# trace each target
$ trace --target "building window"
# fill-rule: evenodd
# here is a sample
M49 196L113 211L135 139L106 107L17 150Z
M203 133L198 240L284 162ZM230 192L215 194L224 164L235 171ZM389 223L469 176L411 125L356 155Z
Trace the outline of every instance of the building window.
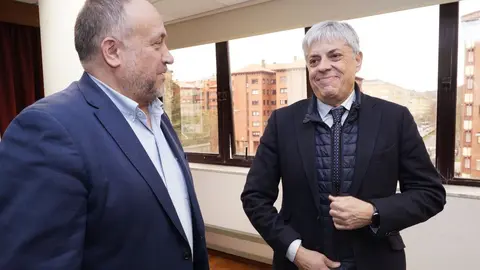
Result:
M464 168L466 169L470 169L471 163L471 162L470 158L464 158Z
M472 121L470 120L464 120L464 130L472 130Z
M251 93L253 94L251 95L255 95L259 94L259 90L255 89L254 90L253 89Z
M469 64L473 64L474 62L474 52L471 50L469 50L468 53L468 62Z
M253 137L259 137L260 136L260 132L258 131L253 131L252 134Z
M465 103L472 103L473 101L473 95L472 93L468 93L466 94L465 95Z
M465 132L465 142L467 143L471 143L472 137L472 133L470 132Z
M473 76L474 74L474 67L471 65L469 65L465 67L465 75L468 76Z
M287 82L287 77L285 76L281 76L280 78L280 82L285 83Z
M464 147L463 150L463 156L466 157L470 157L471 155L471 148L469 147Z
M258 121L254 121L252 124L253 127L259 127L260 126L260 122Z
M480 170L480 159L477 159L476 162L476 170Z
M284 94L287 93L287 88L280 88L280 93Z
M467 89L469 90L473 90L474 82L473 77L472 79L471 77L467 79Z
M288 103L288 101L286 100L280 100L280 105L287 105Z
M472 116L473 114L473 105L469 105L471 104L467 105L466 104L466 108L465 115L468 116Z
M252 111L252 116L260 116L260 112L258 111Z
M253 84L258 84L258 79L252 79L251 82Z
M259 105L259 101L258 100L254 100L253 102L252 100L252 105Z

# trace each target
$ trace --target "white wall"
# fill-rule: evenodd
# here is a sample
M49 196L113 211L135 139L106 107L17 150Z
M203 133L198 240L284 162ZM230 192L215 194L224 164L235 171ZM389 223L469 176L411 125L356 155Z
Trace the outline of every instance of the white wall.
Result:
M480 269L480 261L478 257L480 250L478 246L480 242L480 188L446 186L448 194L447 204L444 210L438 215L426 222L410 228L402 232L406 245L408 270L423 270ZM245 182L248 169L198 164L191 164L197 194L206 224L222 228L228 231L236 231L237 234L258 235L243 212L240 197ZM207 242L211 247L242 256L266 262L271 261L272 251L268 246L254 242L217 233L207 233ZM275 203L278 210L281 199Z
M50 0L40 0L39 4L40 26L41 38L42 60L44 81L45 97L65 88L73 82L79 80L83 72L77 53L74 46L74 26L77 15L86 0L70 0L66 1Z

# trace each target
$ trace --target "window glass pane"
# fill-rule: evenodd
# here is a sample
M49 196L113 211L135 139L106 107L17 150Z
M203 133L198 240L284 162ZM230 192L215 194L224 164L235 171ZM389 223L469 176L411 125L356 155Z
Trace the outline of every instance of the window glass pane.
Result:
M176 62L168 68L172 71L166 80L164 102L165 109L172 122L186 152L207 153L218 153L218 124L216 84L216 57L215 44L204 45L174 50L170 51Z
M466 132L465 135L465 142L470 143L471 143L471 135L472 133L470 132Z
M432 161L435 165L437 95L439 20L439 6L432 6L350 20L346 21L356 30L360 40L360 48L363 53L363 62L361 70L357 74L359 82L364 93L405 106L409 109L414 118ZM418 59L413 61L421 61L421 64L414 64L411 59Z
M263 133L265 126L260 124L266 122L274 110L287 106L306 97L306 67L302 49L302 42L304 35L304 28L291 30L244 38L229 41L229 45L232 85L234 109L234 122L236 154L244 156L246 152L252 156L256 153L260 138ZM262 115L252 115L251 110L263 111ZM257 106L252 106L252 101L258 102Z
M471 130L475 140L479 140L478 133L480 130L480 116L478 112L474 112L473 108L478 108L480 104L479 96L476 87L480 73L480 63L478 62L480 50L480 1L476 0L465 0L459 2L459 33L458 56L457 99L457 114L455 161L455 176L471 178L480 180L480 173L478 160L480 160L480 144L476 143L470 143L471 139L463 135L466 130ZM464 159L465 153L471 156L471 161ZM470 162L476 162L471 165ZM468 149L467 153L464 149Z

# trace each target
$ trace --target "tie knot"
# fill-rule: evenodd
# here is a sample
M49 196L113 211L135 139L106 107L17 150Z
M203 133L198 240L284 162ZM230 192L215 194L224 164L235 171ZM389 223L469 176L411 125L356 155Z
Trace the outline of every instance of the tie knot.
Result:
M330 110L330 114L331 113L333 118L333 122L336 124L341 122L342 115L343 115L346 109L342 106L335 108Z

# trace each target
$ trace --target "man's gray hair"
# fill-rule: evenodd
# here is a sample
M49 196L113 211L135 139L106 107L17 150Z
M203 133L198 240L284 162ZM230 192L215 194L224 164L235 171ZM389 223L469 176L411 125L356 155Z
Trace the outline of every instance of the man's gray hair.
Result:
M356 32L348 23L335 21L325 21L314 25L308 30L304 37L302 46L306 58L309 50L313 43L320 41L332 42L338 40L344 40L347 45L352 48L355 55L360 52L359 40L358 36Z
M132 0L87 0L77 17L74 30L75 47L80 59L82 63L91 59L91 57L99 51L102 40L108 36L116 36L121 35L125 29L125 14L124 5Z

